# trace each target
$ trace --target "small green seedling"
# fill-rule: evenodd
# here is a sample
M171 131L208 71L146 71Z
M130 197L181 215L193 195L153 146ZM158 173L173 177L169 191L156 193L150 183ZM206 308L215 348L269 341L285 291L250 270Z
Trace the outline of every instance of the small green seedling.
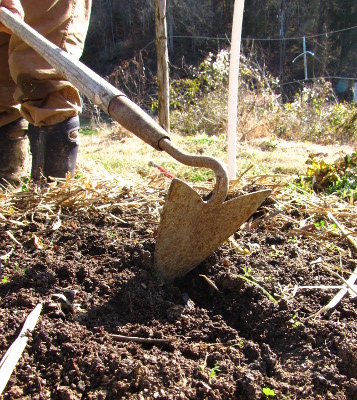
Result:
M275 251L270 252L270 257L273 258L281 256L285 253L283 252L285 251L276 249L275 245L272 245L271 248Z
M78 180L83 178L83 174L80 172L79 172L74 175L74 179L77 179Z
M251 272L251 268L243 268L244 275L232 275L235 277L242 279L247 282L254 285L258 288L271 300L275 303L279 302L267 291L267 290L262 287L250 273Z
M316 229L323 229L325 226L325 222L322 220L319 221L314 223Z
M293 243L298 243L299 242L296 236L294 236L286 241Z
M5 276L1 279L1 283L7 283L9 281L9 277L7 276Z
M266 387L265 386L262 390L264 395L268 397L274 397L276 396L274 390L270 388Z
M291 327L293 328L297 328L299 326L300 322L298 321L298 317L296 312L292 318L289 322L291 323Z
M244 340L240 340L239 342L234 344L230 346L231 350L233 347L233 349L241 347L245 346L244 345Z
M209 381L213 380L216 376L217 372L221 371L219 369L219 367L217 363L216 363L214 367L211 369L209 377Z

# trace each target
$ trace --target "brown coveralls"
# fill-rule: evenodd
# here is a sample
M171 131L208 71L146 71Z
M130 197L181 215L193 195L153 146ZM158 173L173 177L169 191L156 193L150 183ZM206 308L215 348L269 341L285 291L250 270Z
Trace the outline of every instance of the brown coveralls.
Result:
M70 83L59 77L55 70L32 49L16 36L0 32L0 127L16 120L21 116L25 117L27 121L36 126L53 125L78 114L81 109L81 101L77 90ZM90 16L91 0L21 0L25 13L25 22L31 26L49 40L75 57L79 59L82 53Z

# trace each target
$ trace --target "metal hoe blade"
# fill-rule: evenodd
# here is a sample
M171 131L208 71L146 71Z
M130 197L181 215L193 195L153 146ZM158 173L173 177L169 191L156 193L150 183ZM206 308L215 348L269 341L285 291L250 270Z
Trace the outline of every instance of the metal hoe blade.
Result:
M164 208L156 245L154 265L164 278L172 278L185 274L196 266L206 258L238 229L260 205L269 194L269 190L253 193L225 202L228 189L228 176L225 166L217 159L207 156L191 155L176 148L171 142L166 131L161 128L150 116L118 90L79 61L74 59L67 53L53 44L25 23L16 17L4 7L0 7L0 21L37 52L64 77L104 111L124 127L157 150L163 150L179 162L193 167L208 168L214 171L216 178L216 183L209 201L205 203L198 194L182 181L174 180L170 188Z
M215 250L225 242L257 209L269 195L271 191L267 190L260 191L238 197L220 204L205 203L197 193L182 181L175 179L171 184L163 210L156 244L154 260L154 267L163 278L170 279L186 274L209 256Z

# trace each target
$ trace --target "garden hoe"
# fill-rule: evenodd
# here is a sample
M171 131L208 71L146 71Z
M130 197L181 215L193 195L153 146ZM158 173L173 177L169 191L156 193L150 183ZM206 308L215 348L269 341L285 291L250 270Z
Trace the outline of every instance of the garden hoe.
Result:
M216 179L215 186L208 201L203 201L199 194L178 178L172 181L163 209L154 254L154 268L163 278L170 279L183 275L203 261L229 238L257 209L270 194L270 190L264 190L248 194L225 202L228 191L228 178L226 170L220 161L212 157L191 155L177 149L170 140L167 133L147 114L118 90L79 61L72 59L70 55L50 42L26 24L15 17L6 9L0 7L0 21L42 56L54 68L95 104L125 128L156 149L165 151L174 158L185 165L212 169L215 173Z

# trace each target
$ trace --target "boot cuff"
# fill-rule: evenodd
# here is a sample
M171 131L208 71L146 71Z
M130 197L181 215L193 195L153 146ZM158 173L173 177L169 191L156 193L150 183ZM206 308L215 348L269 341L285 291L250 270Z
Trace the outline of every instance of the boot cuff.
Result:
M0 135L5 135L10 136L8 135L12 132L21 131L27 131L28 129L28 123L24 118L20 118L12 122L1 127L0 128Z

